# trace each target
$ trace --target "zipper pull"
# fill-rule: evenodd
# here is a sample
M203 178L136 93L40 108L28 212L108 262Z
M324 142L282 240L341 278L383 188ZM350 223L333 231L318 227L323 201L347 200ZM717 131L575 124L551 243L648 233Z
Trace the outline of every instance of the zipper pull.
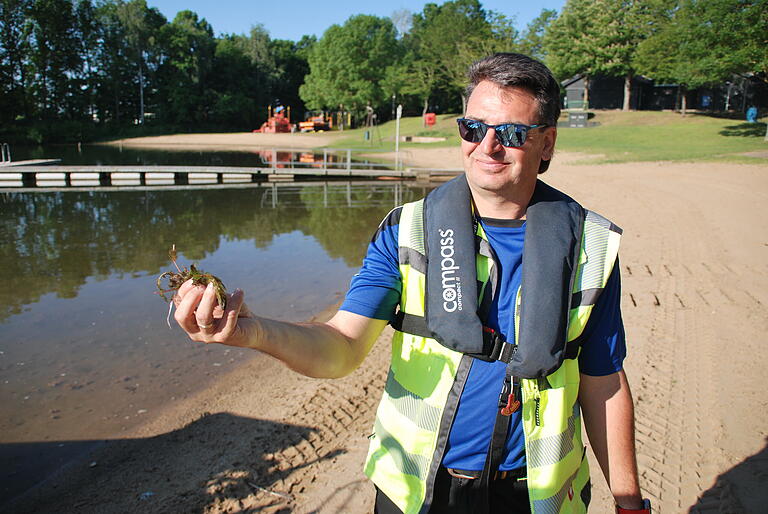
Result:
M506 404L500 409L500 414L504 416L509 416L520 408L520 402L517 397L519 394L519 386L513 376L511 380L516 383L512 387L508 387L508 382L505 380L504 388L502 395L507 391L509 391L506 400Z

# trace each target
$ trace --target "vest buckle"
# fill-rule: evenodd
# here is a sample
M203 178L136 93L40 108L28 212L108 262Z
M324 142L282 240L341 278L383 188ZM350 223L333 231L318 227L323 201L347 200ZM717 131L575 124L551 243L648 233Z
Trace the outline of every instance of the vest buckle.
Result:
M521 393L519 380L514 376L507 378L505 378L499 400L500 415L509 416L520 408L521 402L520 403Z
M489 348L489 353L485 356L479 358L489 361L501 361L508 364L517 349L517 344L508 342L502 334L489 327L483 326L483 333L484 347Z

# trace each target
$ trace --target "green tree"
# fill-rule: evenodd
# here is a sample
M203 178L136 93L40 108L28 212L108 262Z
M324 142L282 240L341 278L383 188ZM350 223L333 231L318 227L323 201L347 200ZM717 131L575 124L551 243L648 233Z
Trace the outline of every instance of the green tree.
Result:
M412 69L416 72L432 73L427 70L436 70L438 74L437 84L443 84L462 99L462 112L467 105L464 90L468 65L474 60L499 49L499 43L506 44L505 34L511 28L501 16L496 18L496 32L487 18L487 14L478 0L452 0L438 6L432 3L425 5L423 11L414 16L414 23L411 32L412 44L417 56Z
M578 74L584 75L588 85L589 78L599 74L611 76L623 76L625 80L623 110L628 110L631 104L631 85L635 70L633 63L634 52L646 34L644 1L640 0L568 0L560 16L549 25L545 35L544 46L547 56L547 62L555 74L562 79Z
M272 96L278 99L285 105L291 107L293 119L303 119L305 110L303 102L299 94L299 89L310 70L308 60L309 53L317 40L314 36L304 35L299 42L284 40L272 40L269 47L270 53L274 61L275 72L271 89Z
M396 92L417 96L422 102L422 121L425 123L424 115L428 112L430 100L438 85L440 80L438 69L430 62L426 60L416 58L414 54L410 53L406 58L403 63L398 66L394 66L390 71L391 76L390 82L395 83L399 79L400 89Z
M358 15L350 17L342 26L334 25L328 28L309 54L309 65L310 71L299 91L301 97L310 109L318 109L341 106L361 114L369 104L372 108L383 108L390 96L380 85L388 66L398 61L402 53L402 45L396 40L396 31L390 19L366 15Z
M95 108L99 119L103 122L110 122L118 124L122 121L124 112L131 112L135 104L132 86L136 74L134 73L135 63L129 56L130 51L128 47L125 28L121 22L119 14L120 5L118 0L109 0L98 5L95 12L99 43L96 50L96 70L94 98Z
M19 116L29 117L26 88L27 84L27 68L26 63L29 59L31 26L28 22L28 15L31 5L31 0L5 0L0 3L0 92L0 121L12 121Z
M242 130L249 129L256 125L256 107L254 99L254 70L250 59L243 50L241 45L237 40L237 36L227 35L216 40L213 68L208 84L212 90L215 98L210 114L211 121L218 124L234 126Z
M250 57L251 63L254 68L254 73L255 85L260 96L259 103L265 104L272 100L270 92L277 73L275 60L271 50L271 40L267 31L262 25L255 25L251 29L248 37L239 40L245 53Z
M65 104L68 96L77 93L73 90L71 76L77 73L81 64L75 26L76 24L71 1L65 0L36 0L32 3L29 13L29 18L32 25L32 45L31 60L33 76L32 87L36 105L42 119L54 119L66 115Z
M156 36L161 28L166 24L166 20L156 8L148 8L145 0L131 0L125 3L118 0L117 14L122 25L128 46L130 57L136 64L139 97L138 124L144 124L145 106L145 91L146 87L145 80L147 54L153 51L156 43Z
M524 54L543 61L546 60L547 55L544 46L544 37L547 30L552 23L557 19L558 15L557 10L547 9L542 9L541 13L527 25L520 38L519 47L519 51Z
M763 0L683 0L679 2L668 2L656 11L656 23L648 38L638 46L635 63L639 72L658 81L679 83L683 91L709 84L719 83L731 78L733 74L753 74L768 81L768 11ZM685 113L684 93L681 109Z
M164 59L159 71L162 76L163 96L165 100L163 117L176 123L205 122L210 120L210 114L215 100L215 96L209 82L211 74L216 45L213 35L213 29L205 19L200 19L196 13L186 10L178 12L173 21L163 27L160 35L164 52Z
M94 102L94 92L97 85L96 80L96 66L99 42L99 33L96 16L96 10L91 0L76 0L74 6L76 36L78 45L78 52L81 58L82 67L74 77L76 89L80 93L74 96L70 105L73 110L79 113L80 117L91 120L95 111Z

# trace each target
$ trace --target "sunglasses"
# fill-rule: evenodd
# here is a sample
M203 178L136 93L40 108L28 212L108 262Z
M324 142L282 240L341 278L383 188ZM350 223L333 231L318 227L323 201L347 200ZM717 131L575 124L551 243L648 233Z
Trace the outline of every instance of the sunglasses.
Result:
M521 147L525 143L528 131L535 128L543 128L549 126L546 124L538 124L529 126L521 124L511 123L507 123L495 125L490 125L479 121L466 118L457 119L460 137L467 142L478 143L483 140L489 128L493 128L498 142L505 147Z

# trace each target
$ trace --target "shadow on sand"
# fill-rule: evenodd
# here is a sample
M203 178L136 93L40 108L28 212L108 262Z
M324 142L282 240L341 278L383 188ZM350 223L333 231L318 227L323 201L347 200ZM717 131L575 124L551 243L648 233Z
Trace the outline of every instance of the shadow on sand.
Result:
M254 511L269 507L269 512L290 512L292 508L292 492L284 480L290 475L315 463L344 454L345 450L311 445L315 428L236 416L228 413L206 414L183 428L154 437L104 441L67 441L0 445L0 461L4 470L9 470L3 485L0 512L200 512L216 505L223 510Z
M762 450L746 459L729 470L719 475L715 481L715 485L703 493L695 504L688 512L692 514L726 513L731 514L756 514L765 513L768 502L768 448L768 438L766 438L766 445Z

